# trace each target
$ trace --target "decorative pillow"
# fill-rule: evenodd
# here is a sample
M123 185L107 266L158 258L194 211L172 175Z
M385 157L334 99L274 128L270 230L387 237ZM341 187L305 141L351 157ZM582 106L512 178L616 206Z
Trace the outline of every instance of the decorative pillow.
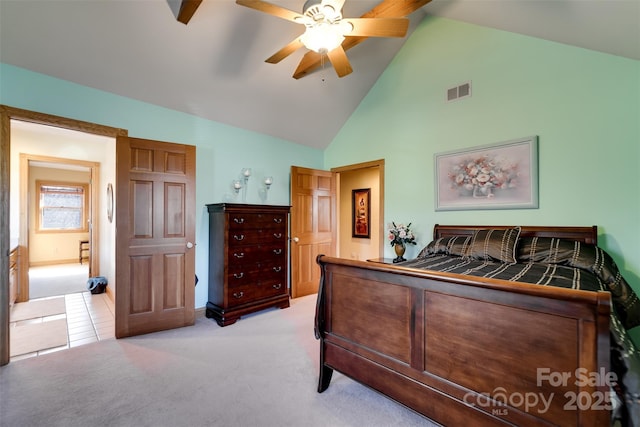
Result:
M447 236L432 241L419 253L418 257L422 257L434 254L442 254L458 256L465 256L471 237L472 236Z
M574 257L576 246L579 242L572 241L555 238L543 237L522 237L517 249L517 258L518 262L527 263L536 262L545 263L560 264L565 263L569 260Z
M476 259L489 261L494 260L505 263L516 263L516 248L521 230L520 226L506 229L484 229L475 231L473 235L467 251L466 256Z

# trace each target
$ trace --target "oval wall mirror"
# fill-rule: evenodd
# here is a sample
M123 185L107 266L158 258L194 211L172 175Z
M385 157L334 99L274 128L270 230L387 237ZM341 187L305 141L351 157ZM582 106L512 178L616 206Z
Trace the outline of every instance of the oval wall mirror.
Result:
M113 187L111 183L110 182L107 186L107 214L109 222L111 223L113 219L113 202L114 204L113 195Z

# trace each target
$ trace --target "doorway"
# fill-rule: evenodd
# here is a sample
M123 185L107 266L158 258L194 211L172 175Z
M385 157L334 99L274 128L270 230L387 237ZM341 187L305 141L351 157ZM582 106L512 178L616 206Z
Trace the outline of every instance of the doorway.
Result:
M17 302L29 301L28 269L33 265L41 264L56 257L55 251L68 260L75 259L80 240L89 241L89 275L107 275L106 269L105 255L113 251L114 245L110 244L110 228L101 207L105 205L106 195L100 191L103 182L115 180L115 139L84 132L21 120L11 120L11 194L10 235L20 248ZM86 186L87 196L86 202L88 209L86 217L92 221L83 225L83 233L66 233L58 235L36 233L36 179L40 178L40 182L56 182L55 176L65 176L64 181L88 180ZM40 253L32 260L31 240L41 248L36 248ZM86 171L89 177L81 178Z
M19 182L12 181L11 190L19 189L20 216L16 219L12 216L12 225L19 222L19 243L24 249L21 254L24 259L26 277L18 288L17 302L25 302L35 298L73 293L83 290L80 281L84 275L84 282L99 270L99 255L100 243L98 230L100 225L98 212L99 202L95 194L100 181L100 163L96 162L26 153L31 152L50 153L48 146L56 141L56 137L46 126L14 121L12 147L19 152L20 167ZM92 144L91 137L86 137L86 144ZM84 135L74 135L84 141ZM64 270L59 267L63 264L68 266ZM50 266L59 266L51 271Z
M338 175L338 231L337 256L350 259L363 260L383 257L385 240L384 207L384 169L385 163L384 159L345 166L331 169ZM355 218L353 192L365 190L369 197L369 204L366 235L362 235L355 232L354 225Z
M382 257L384 252L384 159L334 168L328 171L291 166L291 296L295 298L318 292L320 272L315 261L318 254L363 260ZM364 187L370 190L371 200L370 218L366 218L371 231L366 239L354 238L352 232L353 208L351 198L353 189Z
M101 202L98 192L102 176L100 163L114 163L101 150L110 143L114 152L114 141L86 133L16 120L12 120L11 147L14 157L19 156L18 180L12 180L11 193L19 193L19 218L11 218L12 223L19 222L19 244L24 249L21 253L25 267L16 300L10 311L10 360L15 361L114 337L114 305L107 295L94 297L87 291L87 279L99 273L100 248L107 253L113 245L102 245L99 239ZM53 157L69 152L74 158ZM85 148L84 152L78 150L79 145ZM114 175L106 171L105 176ZM65 151L60 153L61 144Z
M70 153L81 158L86 158L88 148L86 138L104 138L113 142L118 135L128 135L125 130L4 106L0 106L0 151L5 161L0 162L0 176L2 184L0 191L0 204L2 208L3 219L0 223L0 253L9 253L15 248L20 255L27 252L28 243L24 233L18 232L20 215L27 215L19 209L20 204L18 191L10 191L9 182L20 182L19 173L20 169L17 151L12 153L11 144L13 131L21 122L41 125L53 132L66 133L64 142L53 144L66 154ZM9 263L7 257L2 257L0 263L0 365L8 364L10 356L10 339L9 324L10 318L9 301L10 297L8 280L9 274ZM102 219L99 226L92 229L96 236L93 240L97 242L99 235L101 250L96 247L92 248L92 275L109 273L109 265L113 266L114 256L110 255L115 247L115 230L110 234L108 228L109 221ZM115 182L115 141L111 147L113 161L100 161L103 167L99 176L92 177L92 181L97 188L101 183ZM28 289L28 278L27 273L29 268L28 255L18 257L16 281L19 289ZM91 199L92 206L106 206L106 194L98 187ZM75 131L83 136L85 142L75 145L69 141L69 131ZM98 209L99 217L107 216L105 209ZM109 152L109 147L103 144L101 149ZM105 251L104 245L112 245ZM69 157L67 154L59 157Z

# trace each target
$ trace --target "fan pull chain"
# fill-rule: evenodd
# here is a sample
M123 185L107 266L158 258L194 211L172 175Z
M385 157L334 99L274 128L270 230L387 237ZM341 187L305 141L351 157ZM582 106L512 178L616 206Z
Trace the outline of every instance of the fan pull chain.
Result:
M324 82L325 82L325 54L322 54L320 59L321 65L321 81Z

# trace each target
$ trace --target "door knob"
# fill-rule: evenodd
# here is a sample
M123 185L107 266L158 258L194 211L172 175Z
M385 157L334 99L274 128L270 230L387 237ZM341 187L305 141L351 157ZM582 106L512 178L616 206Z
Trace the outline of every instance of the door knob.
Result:
M189 250L190 249L194 247L194 244L191 242L187 242L186 246Z
M297 243L299 240L299 238L297 237L293 237L293 239L292 240Z

